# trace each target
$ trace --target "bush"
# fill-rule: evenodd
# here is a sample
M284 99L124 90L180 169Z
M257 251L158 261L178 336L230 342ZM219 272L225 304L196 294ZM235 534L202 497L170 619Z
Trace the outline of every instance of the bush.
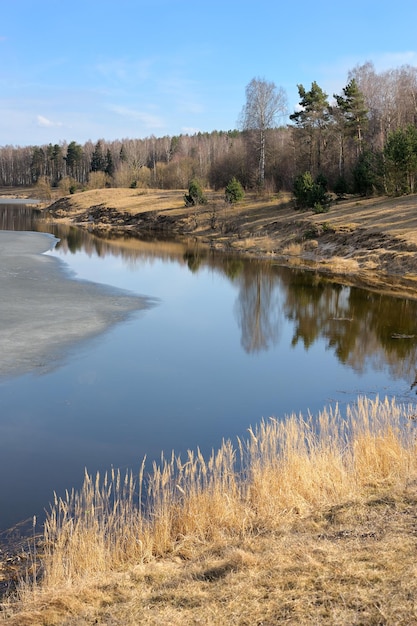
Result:
M328 210L331 200L330 196L327 192L327 179L321 174L318 175L315 181L314 181L310 172L307 171L297 176L294 182L294 193L297 203L297 208L322 208L318 212L324 212Z
M111 180L109 176L103 171L90 171L88 179L88 189L102 189L110 186Z
M234 203L238 202L243 199L245 194L242 186L240 182L234 177L233 177L228 184L225 189L225 197L226 201L230 203Z
M36 195L39 200L44 201L50 201L52 197L50 181L46 176L40 176L37 181L35 187L36 185Z
M69 176L66 176L60 180L58 186L60 191L62 195L74 194L78 189L78 185L77 181L73 178Z
M206 204L207 200L204 194L201 186L199 182L194 178L189 184L188 194L184 195L185 206L195 206L201 204Z
M355 166L353 171L354 185L354 191L364 196L370 196L383 190L383 161L381 153L375 152L369 150L361 153Z
M316 202L312 208L314 213L318 214L328 212L329 208L329 206L324 206L320 203L318 202Z
M348 192L348 185L346 180L344 177L340 176L334 185L334 191L339 199L343 198Z

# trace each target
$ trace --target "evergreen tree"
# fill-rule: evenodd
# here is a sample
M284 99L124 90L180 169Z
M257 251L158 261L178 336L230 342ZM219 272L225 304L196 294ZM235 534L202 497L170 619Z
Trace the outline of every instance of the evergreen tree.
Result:
M90 169L94 172L101 171L105 171L106 167L106 160L103 153L103 150L101 141L98 141L95 146L92 156Z
M47 154L49 165L49 173L52 185L57 186L59 182L64 176L63 167L64 161L63 157L62 148L59 144L54 144L56 145L49 144L47 148Z
M364 96L360 90L355 79L352 78L343 90L343 95L333 94L336 102L342 114L342 118L344 126L344 134L355 137L357 144L357 157L362 152L363 142L363 134L368 122L368 110L365 104Z
M201 184L196 179L192 179L189 185L188 194L184 194L184 199L186 206L196 206L200 204L206 204L207 200L203 192Z
M226 201L230 203L234 203L238 202L243 199L245 194L242 186L240 182L234 177L233 177L226 187L225 190L225 197Z
M128 158L125 146L123 144L120 149L119 158L121 162L127 162Z
M111 152L109 148L108 147L106 154L106 160L105 171L109 176L113 176L114 172L114 164Z
M301 83L298 88L300 99L300 110L290 115L290 119L295 122L296 126L299 131L301 141L307 142L308 150L308 171L318 174L322 169L322 153L325 143L325 132L331 121L331 119L327 94L320 87L314 80L308 92Z
M409 125L405 128L401 128L389 135L384 150L386 175L388 188L388 192L399 194L414 192L415 185L415 181L417 174L417 129L414 125Z
M46 166L46 162L45 153L43 149L39 147L34 147L32 152L31 167L30 165L31 171L32 180L35 184L41 176L42 178L45 174Z
M78 181L80 176L80 168L82 160L83 152L82 146L78 144L73 140L68 146L67 150L67 154L65 158L66 163L67 167L67 173L71 176Z
M382 182L383 167L382 166L382 155L378 152L369 150L365 150L360 154L353 171L354 191L364 196L368 196L381 191L383 187Z
M297 208L310 208L319 213L329 210L331 198L327 192L327 179L321 174L314 180L310 172L307 171L297 176L294 182L294 189L293 189L297 204Z

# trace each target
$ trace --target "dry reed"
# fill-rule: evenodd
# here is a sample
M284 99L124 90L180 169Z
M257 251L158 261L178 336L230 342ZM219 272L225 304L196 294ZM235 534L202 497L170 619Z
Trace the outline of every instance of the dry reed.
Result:
M143 462L137 479L130 472L123 476L117 471L93 478L86 473L81 492L72 491L63 498L57 498L45 524L42 560L43 578L35 584L22 582L16 599L5 602L0 613L5 619L30 606L70 590L87 589L90 580L151 563L162 557L189 559L204 548L247 541L252 537L283 532L320 512L347 502L360 502L376 494L405 490L417 477L414 407L399 406L395 401L360 398L342 416L338 408L324 410L316 417L290 416L282 421L272 418L251 429L247 441L238 440L236 447L228 440L206 460L200 452L189 452L185 460L174 455L153 465L152 471L147 475Z

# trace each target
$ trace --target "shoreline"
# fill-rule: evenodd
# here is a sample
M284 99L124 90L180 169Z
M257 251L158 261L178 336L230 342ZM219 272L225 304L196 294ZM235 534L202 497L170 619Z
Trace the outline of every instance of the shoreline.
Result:
M364 510L363 516L363 521L357 522L357 530L352 521L346 524L346 529L342 524L344 521L343 514L351 508L357 507L359 510L359 505L356 501L352 506L351 500L346 499L336 503L334 507L321 509L315 512L316 517L311 520L311 527L309 526L311 537L306 533L306 541L309 548L308 555L310 555L310 548L312 557L316 557L317 551L317 540L321 541L325 538L328 543L334 538L334 545L339 546L343 544L352 536L356 546L360 542L365 555L372 551L376 540L380 541L384 534L388 532L386 528L387 512L390 506L393 510L392 517L389 518L390 524L394 524L396 519L400 517L399 510L403 515L404 520L412 519L409 510L404 511L407 505L409 509L413 506L413 512L416 504L414 491L412 489L412 485L408 485L409 492L398 493L394 490L392 496L390 490L385 485L385 491L381 490L381 498L376 498L375 492L367 496L368 498L362 506ZM32 520L27 520L15 526L15 534L6 535L14 529L0 533L0 539L7 536L11 537L9 542L0 544L3 552L0 552L0 603L3 595L11 590L19 578L29 575L27 571L33 566L33 553L34 549L37 556L42 556L42 550L44 547L41 537L34 537L32 529ZM0 234L0 255L1 261L0 268L0 280L5 267L9 267L9 271L12 266L3 263L3 257L14 259L20 254L20 244L22 244L22 257L29 256L33 265L33 260L32 255L41 259L45 258L48 263L48 257L43 257L38 249L40 244L46 245L47 241L36 243L34 238L32 242L30 235L39 235L43 238L47 237L50 239L52 236L45 233L17 233L13 231L8 231L8 234L20 238L21 235L26 235L21 242L17 242L17 246L5 254L2 244L1 231ZM230 242L235 242L238 249L243 240L240 236L229 240L225 238L217 244L214 236L212 242L212 247L221 251L231 251L248 256L255 256L258 258L265 258L274 263L285 265L286 263L281 262L278 250L277 238L275 242L273 250L262 249L259 241L252 247L248 250L242 249L234 250L234 246L229 245ZM169 556L158 562L158 568L162 564L169 565L172 563L179 567L184 565L184 572L187 564L190 560L192 573L193 572L202 570L203 574L198 574L200 577L200 582L205 583L204 572L208 572L217 571L208 557L207 563L202 559L207 557L207 555L198 555L192 559L188 556L183 559L178 559L178 563ZM410 281L409 289L411 294L416 289L412 272L409 272L405 277L394 273L382 276L378 279L378 270L374 270L373 278L376 286L377 280L381 281L378 291L389 290L390 282L393 282L392 289L399 288L400 281ZM306 239L305 258L288 255L288 258L282 257L289 265L289 261L293 262L292 266L301 269L304 262L307 270L320 271L313 267L315 255L317 257L316 247L313 245L311 250L309 246L311 239ZM113 227L101 222L98 220L93 224L90 222L76 223L76 225L90 230L92 228L105 235L119 231L121 234L135 230L127 226ZM372 517L373 526L368 532L366 524L369 524L369 510L375 510L376 503L381 507L385 507L385 512L381 512L380 521L375 526L376 516ZM261 564L264 553L255 553L248 543L245 547L245 567L254 560L254 553ZM351 276L352 284L358 284L358 281L366 279L363 275L362 278L359 272L355 277L354 271L349 264L350 275L348 272L340 274L344 282L349 281ZM299 527L297 527L297 522L294 527L294 532L287 532L284 536L287 543L292 541L294 537L299 537ZM318 536L318 518L327 520L329 527ZM416 256L413 250L409 249L404 252L409 253L409 267L412 268ZM346 254L345 257L340 257L341 271L344 263L347 264L352 261ZM229 543L243 554L242 546L240 541L235 544L232 541ZM230 546L225 541L224 554L221 553L226 563L227 550L230 550ZM231 561L230 572L234 572L231 577L236 575L236 566L235 561ZM329 279L337 275L335 273L327 272L325 267L321 273L329 276ZM325 250L326 242L329 243L324 237L318 244ZM205 240L206 234L201 235L201 241L210 246L210 239ZM153 565L143 566L144 572L147 566L146 573L149 579L148 569L153 572ZM336 257L329 256L329 264L335 264ZM126 588L130 587L133 574L126 584ZM334 575L332 566L330 570L329 578ZM183 573L181 581L185 580L187 574ZM63 273L62 268L58 268L62 279ZM334 530L332 527L333 522L330 513L332 514L334 518ZM114 605L117 606L116 591L115 596ZM100 209L104 216L106 213L105 209ZM385 246L390 243L387 238L385 240ZM412 529L410 525L409 535L412 536ZM277 542L277 549L276 554L282 553L278 551L279 545ZM398 535L394 534L394 539L398 541ZM185 235L192 238L192 232ZM386 248L380 253L386 255ZM416 298L417 294L415 293L409 296ZM304 518L303 523L307 520L308 523L310 518ZM135 577L139 569L134 569ZM259 535L255 539L259 544ZM28 253L28 245L30 242L30 250ZM230 570L226 568L226 576ZM327 233L330 238L333 233ZM349 554L349 545L346 553ZM209 579L213 588L212 579ZM372 270L368 268L371 276ZM414 420L414 415L409 417ZM152 588L148 593L153 593ZM381 239L379 233L377 238ZM155 233L159 230L155 228ZM340 520L336 516L340 515ZM329 535L324 535L325 531ZM352 511L352 516L355 512L356 511ZM368 232L368 241L370 240ZM49 264L52 269L53 265ZM337 515L333 515L337 511ZM20 536L16 535L20 532ZM27 243L24 242L25 238Z
M284 266L316 272L347 284L417 300L417 195L394 198L351 198L335 203L328 213L316 215L309 211L294 211L290 194L281 194L268 198L251 197L235 206L226 205L220 192L209 195L207 205L186 208L183 202L183 191L170 191L106 189L89 191L62 198L43 210L44 216L54 222L74 225L102 238L120 236L158 235L193 238L213 250L266 260Z
M89 340L138 311L153 305L151 300L119 289L74 278L69 274L64 263L57 259L43 254L53 248L58 239L47 233L23 231L0 231L0 288L2 295L0 302L0 342L2 346L0 357L0 381L6 381L9 377L27 374L40 375L49 371L68 358L76 345ZM21 521L11 526L2 518L0 534L0 599L23 574L32 557L33 537L32 519Z

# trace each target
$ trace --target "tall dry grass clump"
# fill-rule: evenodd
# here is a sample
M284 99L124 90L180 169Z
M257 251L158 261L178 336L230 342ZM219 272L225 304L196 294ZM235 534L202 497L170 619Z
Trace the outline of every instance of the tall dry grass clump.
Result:
M236 447L228 440L206 460L200 452L189 452L186 459L173 455L154 464L150 473L146 473L144 462L136 479L130 472L123 476L118 472L93 478L86 474L82 491L67 493L64 498L57 498L45 524L41 578L31 583L23 583L19 591L21 602L31 602L37 597L67 588L78 588L97 574L104 575L166 555L189 558L201 547L287 529L315 512L349 501L359 501L382 492L404 489L417 477L415 425L412 407L400 406L395 401L361 398L342 415L338 407L305 418L294 415L282 420L272 418L251 429L247 440L238 440Z
M245 447L249 480L245 484L248 490L246 499L256 516L258 525L262 520L267 527L279 525L286 519L292 521L294 514L305 515L317 507L330 506L342 500L365 497L378 487L403 488L416 471L415 448L415 425L410 417L413 413L413 407L400 407L394 402L358 398L356 405L347 407L346 416L342 416L338 408L325 410L316 417L310 415L306 418L293 415L284 421L274 419L262 423L251 436Z

